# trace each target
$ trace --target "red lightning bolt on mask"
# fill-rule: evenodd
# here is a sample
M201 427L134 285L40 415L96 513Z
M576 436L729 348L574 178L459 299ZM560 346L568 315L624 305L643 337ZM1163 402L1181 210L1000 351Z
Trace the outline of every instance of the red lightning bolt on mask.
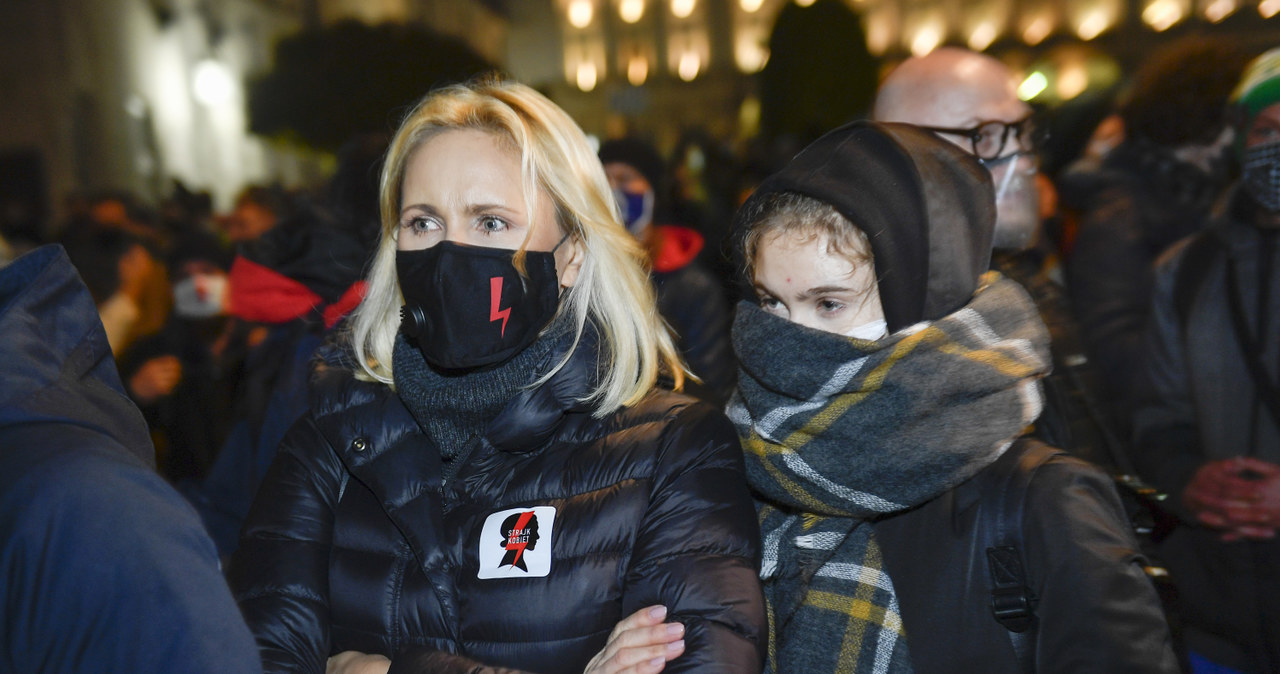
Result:
M505 328L511 311L510 307L499 310L503 281L503 277L493 277L490 279L491 285L491 300L490 321L492 322L501 319L502 323L500 335L505 336Z
M506 550L515 550L516 554L511 566L517 566L522 555L528 544L527 535L525 535L525 530L528 525L530 519L534 516L535 512L531 511L522 513L516 523L512 530L506 546ZM524 540L515 543L516 538L523 538Z

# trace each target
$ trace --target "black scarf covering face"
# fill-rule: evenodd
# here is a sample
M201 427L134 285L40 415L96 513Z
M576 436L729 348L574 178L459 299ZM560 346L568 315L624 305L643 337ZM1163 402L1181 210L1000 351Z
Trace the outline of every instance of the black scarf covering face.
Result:
M773 617L769 670L781 672L910 671L910 665L893 585L881 569L880 555L868 521L917 506L959 485L996 460L1042 409L1038 381L1049 369L1048 334L1022 287L992 272L984 275L969 304L942 318L909 326L875 343L802 327L743 302L733 328L735 349L741 364L739 388L727 410L743 442L749 481L759 500L764 546L762 576Z
M444 461L453 461L468 442L484 433L487 427L518 392L554 366L550 356L564 353L573 340L572 321L562 317L556 319L532 344L509 360L489 368L444 373L429 366L420 350L409 343L403 335L397 335L393 353L393 378L397 393L429 439L436 445Z

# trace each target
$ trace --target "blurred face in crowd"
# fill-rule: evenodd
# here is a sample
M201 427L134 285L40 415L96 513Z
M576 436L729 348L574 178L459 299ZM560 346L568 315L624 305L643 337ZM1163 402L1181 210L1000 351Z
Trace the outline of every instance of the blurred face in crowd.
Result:
M276 225L278 219L276 214L266 207L250 200L241 200L226 221L226 225L228 237L233 243L246 242L256 240Z
M754 285L761 307L770 313L810 328L863 339L879 339L885 335L884 315L878 292L873 263L868 255L857 261L832 249L827 234L782 229L765 235L756 253L754 268Z
M628 163L617 161L612 161L604 164L604 170L610 186L619 205L620 213L624 224L630 232L638 238L644 239L648 228L652 223L655 195L654 188L645 175Z
M996 195L997 217L994 248L1015 250L1027 248L1035 243L1039 231L1040 211L1036 180L1037 166L1031 140L1031 108L1017 96L1017 83L1011 71L1001 62L991 57L957 48L941 48L923 57L908 59L886 78L877 96L874 111L876 121L901 122L931 128L939 137L979 156L992 175Z
M1242 160L1242 185L1269 214L1259 219L1261 223L1268 226L1280 226L1280 103L1275 103L1261 110L1254 118L1245 132L1244 149Z
M185 318L206 318L225 314L227 309L228 291L228 274L213 262L202 260L190 260L184 262L175 270L176 274L173 290L175 313Z
M431 247L442 241L493 248L518 249L527 242L526 249L535 252L555 251L556 270L562 287L572 287L579 269L572 259L577 248L570 244L556 246L564 236L556 221L551 199L541 192L532 210L526 205L519 156L491 133L470 129L444 131L424 143L407 159L402 190L400 220L397 248L401 250L419 250Z

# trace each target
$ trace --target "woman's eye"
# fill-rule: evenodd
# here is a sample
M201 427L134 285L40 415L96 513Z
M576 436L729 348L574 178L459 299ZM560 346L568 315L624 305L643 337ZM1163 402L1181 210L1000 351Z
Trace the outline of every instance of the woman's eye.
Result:
M841 302L834 300L824 299L818 301L818 307L821 312L826 313L834 313L839 311L844 308L845 305Z
M507 223L502 219L492 216L485 216L480 219L479 225L481 230L486 233L495 233L503 231L508 227Z
M415 234L423 234L438 229L439 225L432 219L424 217L415 217L406 221L402 226Z

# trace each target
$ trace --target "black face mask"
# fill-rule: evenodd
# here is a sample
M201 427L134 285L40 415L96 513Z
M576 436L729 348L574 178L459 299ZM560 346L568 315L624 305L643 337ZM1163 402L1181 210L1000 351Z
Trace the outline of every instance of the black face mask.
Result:
M468 369L501 363L513 357L531 344L556 314L559 302L559 285L553 252L525 252L526 278L522 278L513 264L514 250L466 245L445 241L423 250L397 251L397 273L405 304L401 310L401 330L419 349L430 364L441 369Z
M1273 212L1280 212L1280 141L1274 141L1249 147L1244 151L1242 179L1244 188L1267 210Z

